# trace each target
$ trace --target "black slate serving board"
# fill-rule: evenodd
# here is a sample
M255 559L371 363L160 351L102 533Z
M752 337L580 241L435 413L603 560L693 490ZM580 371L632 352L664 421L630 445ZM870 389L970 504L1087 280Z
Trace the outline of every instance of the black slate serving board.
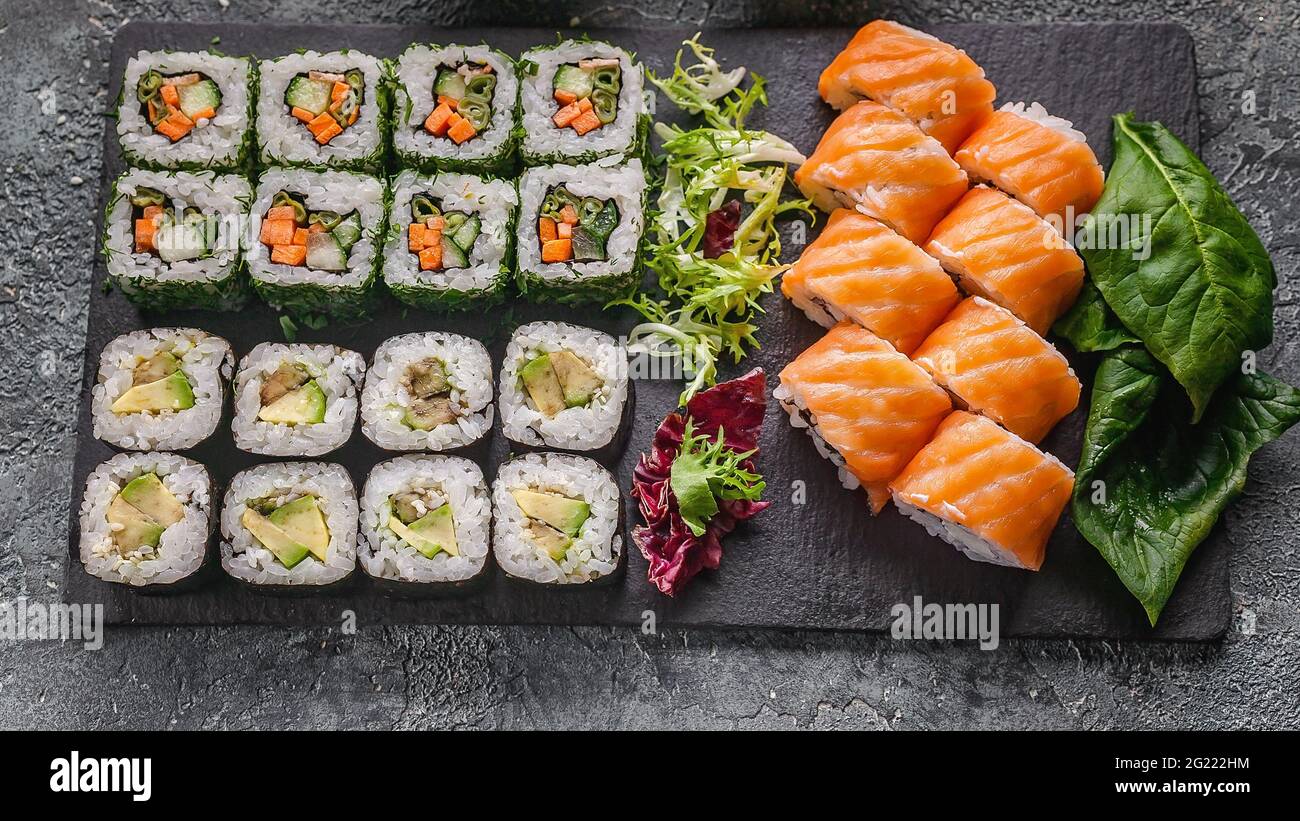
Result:
M771 509L728 538L721 571L701 574L677 600L662 597L645 581L646 563L630 543L626 576L611 586L589 589L535 590L509 581L494 567L485 588L465 598L419 601L386 599L363 580L341 594L312 598L279 598L251 593L220 576L196 592L169 596L142 595L85 575L77 557L77 510L86 475L114 452L93 437L89 409L99 352L118 333L149 326L190 325L227 337L241 356L259 341L282 339L275 315L259 303L236 315L189 312L142 317L119 293L101 294L105 273L100 263L93 273L71 516L65 600L104 604L109 622L147 624L249 623L338 624L349 610L359 623L639 624L652 612L658 626L759 627L887 631L896 603L998 603L1002 636L1209 640L1222 636L1229 622L1228 541L1220 528L1195 553L1157 628L1147 626L1143 611L1064 516L1038 574L970 562L891 509L871 520L860 492L844 491L803 432L791 429L774 402L770 403L761 444ZM999 101L1034 100L1075 122L1108 165L1111 113L1128 110L1165 122L1194 149L1198 146L1194 51L1190 37L1176 25L1127 23L1016 25L938 24L930 32L967 50L999 88ZM486 42L514 54L557 37L552 29L500 28L230 26L131 23L117 33L110 68L115 99L127 56L141 49L201 49L213 45L227 53L275 57L294 49L354 48L383 57L396 56L409 42ZM834 113L816 98L817 74L853 33L847 29L711 30L704 38L729 65L743 64L768 78L771 106L751 119L810 152ZM439 318L402 310L391 300L369 325L300 331L299 341L331 341L370 356L380 341L397 333L440 328L485 339L498 367L507 336L515 325L541 318L572 321L618 334L634 324L631 313L532 306L515 301L486 316ZM817 338L822 331L776 294L764 299L763 348L728 376L758 364L767 370L770 390L781 367ZM638 381L637 408L628 450L615 468L622 488L629 489L632 466L662 417L675 407L679 382ZM666 73L678 45L692 30L587 30L630 49L655 72ZM189 454L207 465L221 489L233 474L261 459L235 450L227 429ZM331 457L349 468L359 489L373 463L387 457L356 431L349 445ZM1070 465L1077 464L1085 412L1082 408L1059 426L1044 445ZM102 197L123 166L111 119L106 125ZM508 450L498 426L483 466L490 480ZM1088 388L1095 362L1075 356L1073 363ZM626 501L628 524L638 518L631 498ZM660 99L660 117L674 112ZM788 242L787 260L801 249Z

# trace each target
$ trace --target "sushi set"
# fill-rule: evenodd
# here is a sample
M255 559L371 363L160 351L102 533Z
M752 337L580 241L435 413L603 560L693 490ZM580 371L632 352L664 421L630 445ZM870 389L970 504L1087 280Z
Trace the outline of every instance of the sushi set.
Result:
M65 599L104 603L110 622L337 624L346 610L363 623L599 624L681 626L886 630L896 602L998 603L1004 636L1216 639L1230 619L1225 541L1216 532L1197 548L1155 627L1068 516L1094 363L1048 335L1085 286L1084 263L1055 227L1099 200L1111 113L1133 109L1174 129L1196 149L1195 61L1185 32L1168 25L936 25L925 36L899 26L705 32L719 59L765 77L767 103L746 124L781 136L808 158L789 178L819 211L814 226L781 224L787 270L761 304L757 347L677 412L682 375L643 376L620 342L637 324L632 311L606 306L639 286L655 191L646 153L651 122L691 122L642 77L667 76L688 30L610 30L561 35L549 30L131 24L114 41L111 95L129 101L105 132L103 254L89 316ZM955 102L941 113L872 59L883 38L943 59ZM676 450L729 485L688 501ZM1053 158L1054 179L1015 154L1027 142ZM1092 47L1116 57L1085 76L1073 57ZM687 526L705 551L674 559L663 544L693 544ZM219 228L252 217L253 237Z

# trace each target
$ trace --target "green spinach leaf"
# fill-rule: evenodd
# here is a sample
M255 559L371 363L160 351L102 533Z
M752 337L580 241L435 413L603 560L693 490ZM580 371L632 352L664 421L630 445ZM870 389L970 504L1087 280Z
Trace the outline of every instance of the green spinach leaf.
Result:
M1082 535L1095 545L1143 607L1154 626L1193 550L1209 533L1226 506L1243 491L1250 456L1300 420L1300 390L1263 374L1239 374L1226 382L1210 402L1199 425L1188 423L1188 401L1159 363L1141 347L1131 346L1107 353L1098 369L1072 503L1073 518Z
M1166 366L1191 399L1193 422L1203 416L1217 387L1239 369L1241 352L1266 347L1272 339L1272 291L1277 283L1272 264L1261 241L1206 166L1162 124L1137 122L1131 113L1114 116L1114 161L1101 198L1085 225L1079 246L1093 281L1122 323L1141 339L1153 356Z
M1085 280L1080 294L1073 307L1054 324L1053 332L1066 339L1080 352L1092 352L1112 350L1126 344L1141 342L1137 337L1125 328L1106 303L1101 293L1090 280Z

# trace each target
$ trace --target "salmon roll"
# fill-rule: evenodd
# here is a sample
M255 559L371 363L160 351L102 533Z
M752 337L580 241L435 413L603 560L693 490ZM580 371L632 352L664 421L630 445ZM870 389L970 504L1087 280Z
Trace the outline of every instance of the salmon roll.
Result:
M875 20L864 26L821 74L818 86L821 97L834 108L843 110L866 98L885 105L908 117L926 133L936 138L951 154L992 111L996 90L983 71L965 52L930 35L888 20Z
M842 205L876 218L916 244L924 243L933 228L968 189L967 176L937 140L928 136L906 116L876 103L863 101L849 108L836 119L823 136L812 156L796 171L795 180L801 191L827 213Z
M1084 134L1073 128L1071 121L1050 115L1040 104L1009 103L991 115L962 145L954 156L964 171L975 181L987 181L1026 204L1064 233L1073 228L1075 218L1091 211L1101 194L1104 182L1103 171Z
M931 442L925 446L890 485L892 497L902 513L922 524L928 532L948 542L972 560L1037 571L1043 563L1047 542L1072 492L1073 472L1052 455L1043 452L985 418L958 410L945 419Z
M1071 307L1077 298L1084 278L1084 262L1059 232L1025 205L996 190L981 185L971 190L935 229L925 247L960 284L967 293L983 297L1011 311L1040 335L1046 335L1054 321Z
M1063 418L1077 407L1082 387L1064 355L1009 312L978 296L966 299L915 351L912 359L952 394L959 407L985 415L1030 443L1037 443Z
M953 409L948 395L921 368L871 332L849 322L841 322L785 368L774 394L796 428L805 428L821 454L838 466L841 483L849 489L865 487L873 514L878 514L889 501L888 484L929 440L941 421Z
M939 264L919 247L870 217L845 209L835 210L818 239L808 246L793 267L782 276L782 292L814 321L828 328L845 319L856 322L892 344L898 351L909 355L960 301L958 290Z

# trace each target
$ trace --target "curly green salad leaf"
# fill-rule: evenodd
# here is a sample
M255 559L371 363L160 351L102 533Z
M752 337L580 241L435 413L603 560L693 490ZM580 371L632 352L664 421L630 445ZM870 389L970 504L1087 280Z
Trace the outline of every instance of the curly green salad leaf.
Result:
M646 319L629 333L631 344L653 356L681 358L690 378L679 400L684 404L698 391L715 383L719 358L728 354L736 364L758 344L755 335L760 296L773 290L773 280L789 266L780 262L781 244L776 220L798 212L813 216L808 200L784 198L788 164L801 164L805 158L790 142L768 132L746 129L743 124L755 105L768 102L763 77L750 74L750 86L742 89L745 68L724 72L708 47L699 44L698 35L682 44L692 52L696 62L683 66L684 49L678 52L671 77L659 78L650 73L651 82L682 110L705 119L706 125L689 130L659 122L654 128L663 145L659 165L664 169L652 222L646 264L656 275L664 298L652 298L644 294L610 303L634 308ZM730 250L711 258L705 251L710 216L731 202L742 203L742 216L731 239Z
M1128 242L1087 242L1081 249L1093 281L1119 319L1175 377L1191 398L1193 422L1201 418L1216 388L1239 368L1241 352L1266 347L1272 340L1272 293L1277 281L1266 249L1234 203L1206 166L1162 124L1138 122L1131 113L1114 116L1114 161L1104 190L1083 231L1118 236L1111 226L1129 226Z
M745 463L756 451L737 452L725 446L723 428L718 429L716 440L711 441L708 435L695 435L692 421L687 418L680 450L670 469L670 486L678 503L678 510L684 522L695 536L703 536L709 522L720 510L716 499L759 501L766 485L761 476L745 468Z
M1271 339L1273 269L1263 245L1206 167L1160 123L1138 123L1128 114L1114 118L1115 164L1086 230L1100 231L1105 219L1135 226L1149 214L1153 228L1122 243L1092 241L1108 248L1081 248L1091 275L1076 304L1053 328L1082 351L1105 351L1095 379L1072 501L1072 517L1081 534L1098 549L1142 606L1154 626L1193 550L1205 539L1228 504L1244 490L1250 456L1300 421L1300 390L1264 374L1243 371L1242 353Z
M1154 626L1194 548L1205 539L1228 504L1244 490L1250 456L1300 421L1300 390L1264 374L1240 374L1226 382L1210 401L1199 425L1188 422L1188 401L1163 367L1143 348L1131 346L1107 354L1097 373L1072 503L1072 517L1082 533L1095 545L1143 607Z

